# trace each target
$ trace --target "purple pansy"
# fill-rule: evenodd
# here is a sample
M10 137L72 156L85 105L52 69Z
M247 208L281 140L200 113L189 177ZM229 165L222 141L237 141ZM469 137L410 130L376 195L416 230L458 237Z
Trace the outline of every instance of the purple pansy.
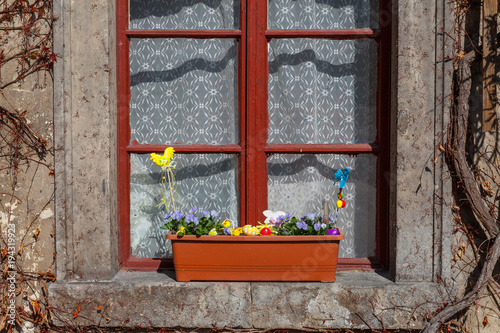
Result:
M179 220L184 217L184 214L182 212L178 211L174 211L172 214L172 218L175 220Z
M307 223L303 221L298 222L296 224L297 228L305 230L307 230Z

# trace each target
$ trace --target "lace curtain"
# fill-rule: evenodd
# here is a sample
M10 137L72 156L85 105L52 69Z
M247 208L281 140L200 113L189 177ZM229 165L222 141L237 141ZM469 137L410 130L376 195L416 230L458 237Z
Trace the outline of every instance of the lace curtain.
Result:
M369 155L360 155L356 157L344 155L308 155L276 154L268 157L268 209L285 211L299 217L312 213L324 215L324 202L328 203L330 215L337 219L337 225L343 229L346 238L340 243L339 257L367 257L375 255L376 175L376 157ZM336 207L338 184L334 184L334 175L338 168L350 167L351 173L343 191L347 207L339 210L337 217Z
M378 27L378 0L268 0L268 29L351 29L374 28Z
M238 99L237 92L238 44L232 39L161 38L157 39L131 39L130 52L131 95L130 106L131 140L142 144L171 143L238 144ZM272 39L269 43L269 94L268 99L269 121L269 143L350 143L373 142L376 134L375 90L377 77L377 43L371 40L333 40L296 38L292 39ZM309 213L323 214L323 202L328 201L334 214L337 189L333 184L334 172L339 168L350 167L352 171L345 190L348 206L338 215L338 225L344 229L346 240L341 242L340 257L366 257L375 254L375 190L376 156L274 154L268 157L268 195L269 209L286 211L299 216ZM177 208L186 211L194 206L204 210L216 209L223 217L238 221L237 156L229 154L177 154ZM173 0L130 0L130 29L239 29L238 1L224 0ZM377 27L378 2L373 0L268 0L268 24L270 29L344 29ZM148 155L131 154L131 239L132 255L139 257L169 257L172 251L161 228L164 210L159 206L161 191L158 167L152 164Z
M177 183L176 209L186 212L193 207L209 211L214 210L218 211L221 217L238 220L237 162L236 155L213 154L176 154L175 158L177 165L175 174ZM163 223L163 217L166 211L160 204L162 196L160 169L150 161L149 155L131 155L131 187L130 192L131 210L130 214L132 255L139 257L171 257L171 248L166 239L166 231L159 228Z
M130 0L130 29L238 29L239 25L239 1L229 0Z

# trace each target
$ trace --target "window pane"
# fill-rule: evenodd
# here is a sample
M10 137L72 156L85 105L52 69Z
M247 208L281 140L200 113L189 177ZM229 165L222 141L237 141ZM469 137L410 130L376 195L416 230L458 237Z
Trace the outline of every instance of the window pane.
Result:
M171 0L167 1L163 0L130 0L130 29L238 29L239 23L239 17L238 0Z
M270 210L280 210L299 217L312 213L323 215L323 201L329 201L330 215L335 216L338 187L338 183L334 184L334 174L340 168L350 167L351 172L343 192L347 206L339 211L337 225L343 229L346 238L340 244L339 256L353 258L374 256L375 246L376 200L376 157L372 155L361 155L354 157L343 155L292 155L276 154L268 157L268 205Z
M269 42L269 95L268 99L269 119L269 142L278 144L289 143L351 143L374 142L376 134L376 93L377 71L377 43L372 40L332 40L310 39L274 39Z
M238 221L237 163L237 156L224 154L175 154L176 168L177 193L175 203L176 209L182 211L186 214L192 207L197 207L200 214L202 210L216 210L222 219L228 218L236 222ZM130 191L131 209L130 215L132 255L139 257L167 257L171 255L171 249L165 238L167 232L159 228L163 223L163 217L167 210L159 206L162 196L160 173L160 168L152 163L149 155L139 155L131 154L131 187Z
M130 63L131 85L130 116L131 140L136 140L140 143L189 143L212 144L229 144L238 142L237 124L238 120L237 99L237 45L235 40L193 39L132 39L130 49Z
M378 24L378 0L268 0L268 29L348 29L377 28Z

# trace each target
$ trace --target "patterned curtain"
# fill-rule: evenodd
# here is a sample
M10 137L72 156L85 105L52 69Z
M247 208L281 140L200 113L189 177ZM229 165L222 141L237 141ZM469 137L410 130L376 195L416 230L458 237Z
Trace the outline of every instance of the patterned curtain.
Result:
M216 210L222 218L228 218L234 221L238 220L237 162L236 155L213 154L176 154L175 159L177 164L175 175L177 183L176 209L186 212L193 207L206 211ZM149 155L131 155L131 188L130 192L131 210L131 239L132 255L139 257L171 257L171 248L166 239L166 231L160 229L165 211L160 204L162 195L160 169L150 161Z
M268 157L268 205L270 210L279 210L287 212L298 217L313 213L320 216L324 215L324 202L328 203L330 215L337 220L337 225L343 229L346 238L340 243L339 257L367 257L375 255L376 175L376 157L369 155L360 155L356 157L344 155L308 155L276 154ZM350 167L351 173L343 191L347 207L340 209L336 217L336 207L338 184L334 184L334 175L338 168Z
M269 44L269 97L268 101L269 117L269 143L288 143L351 143L374 142L376 133L376 94L377 43L371 40L344 40L346 41L296 38L298 39L273 39Z
M130 107L131 139L143 144L156 143L234 144L238 142L237 80L237 46L235 40L197 39L132 39L130 49L131 96ZM237 168L236 155L186 155L176 154L176 177L178 194L175 208L185 212L194 207L205 210L217 210L223 218L238 221ZM149 159L149 155L131 155L131 237L132 255L139 257L165 257L171 255L171 249L165 238L165 231L161 230L163 210L158 204L161 197L159 170Z
M268 0L268 29L347 29L378 28L378 0Z
M131 94L130 111L131 140L137 140L140 144L155 143L175 143L231 144L238 142L237 83L237 45L234 40L198 39L132 39L130 49Z
M130 29L238 29L239 25L239 1L229 0L130 0Z

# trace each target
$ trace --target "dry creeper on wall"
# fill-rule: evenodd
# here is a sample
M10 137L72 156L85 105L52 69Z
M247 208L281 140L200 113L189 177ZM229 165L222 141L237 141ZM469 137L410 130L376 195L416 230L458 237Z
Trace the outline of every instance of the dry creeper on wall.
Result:
M52 36L54 20L51 0L0 0L0 7L0 227L0 257L1 261L0 286L0 331L9 331L16 327L38 326L42 331L49 327L50 315L51 311L46 300L41 296L46 294L45 282L55 280L55 275L51 272L52 264L40 271L27 264L40 248L40 235L47 230L46 235L54 227L49 224L41 227L40 218L48 218L50 210L46 210L51 204L53 198L50 194L45 197L38 197L32 190L32 185L41 180L49 180L49 186L53 187L52 151L47 140L31 126L29 118L36 118L38 110L26 109L27 105L22 105L26 92L42 91L44 86L50 86L53 64L58 59L53 52Z

